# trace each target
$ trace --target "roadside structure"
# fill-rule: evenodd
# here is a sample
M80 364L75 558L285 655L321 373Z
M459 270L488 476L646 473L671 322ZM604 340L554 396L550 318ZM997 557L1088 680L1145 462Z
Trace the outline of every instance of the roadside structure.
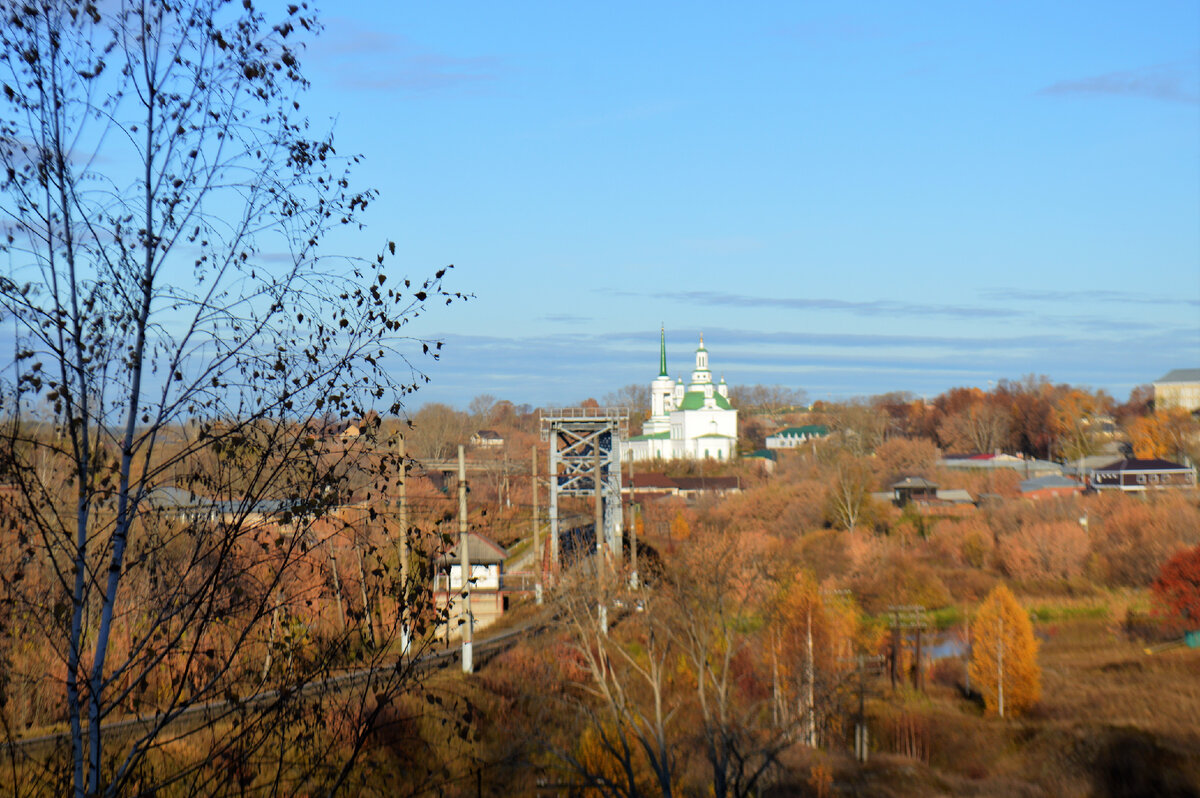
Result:
M495 621L506 609L506 600L502 591L505 561L508 555L506 550L491 540L476 533L469 533L463 537L468 551L471 574L469 578L471 586L471 612L476 628L481 628ZM437 560L438 571L435 581L435 596L438 609L449 607L449 629L457 628L457 620L461 615L463 603L457 599L464 589L463 574L460 562L461 554L457 545Z

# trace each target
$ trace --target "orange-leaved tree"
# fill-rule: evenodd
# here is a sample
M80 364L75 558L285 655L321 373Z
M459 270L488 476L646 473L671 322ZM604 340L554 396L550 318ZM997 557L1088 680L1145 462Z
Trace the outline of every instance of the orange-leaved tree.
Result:
M983 696L987 710L1003 717L1007 714L1019 714L1037 703L1041 693L1041 674L1037 659L1038 644L1034 636L1031 621L1010 590L1002 584L992 590L982 605L972 626L972 651L969 671L972 682Z
M1189 631L1200 629L1200 545L1189 549L1180 550L1163 564L1157 577L1151 586L1158 612L1172 630Z

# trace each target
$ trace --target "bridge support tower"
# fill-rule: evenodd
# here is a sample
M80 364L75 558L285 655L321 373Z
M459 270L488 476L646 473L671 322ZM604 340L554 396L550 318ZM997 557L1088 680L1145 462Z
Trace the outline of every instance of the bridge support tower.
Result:
M628 429L628 410L624 408L575 407L540 410L541 439L549 442L549 507L551 571L558 572L560 556L559 498L567 496L591 497L595 495L596 450L599 449L603 523L595 535L597 555L610 557L615 567L622 554L621 446Z

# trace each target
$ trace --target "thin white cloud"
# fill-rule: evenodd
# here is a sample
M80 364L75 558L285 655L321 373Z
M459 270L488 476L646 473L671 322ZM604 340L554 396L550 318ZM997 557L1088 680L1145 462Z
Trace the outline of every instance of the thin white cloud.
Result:
M497 81L503 70L502 60L495 55L459 56L432 51L401 35L372 30L349 18L337 17L327 21L325 33L312 47L311 55L318 65L329 70L340 88L352 90L397 91L415 93L462 88L478 87Z
M1105 74L1077 79L1059 81L1042 89L1039 93L1054 96L1089 95L1136 97L1191 104L1200 104L1200 71L1195 65L1165 64L1140 69L1110 72Z

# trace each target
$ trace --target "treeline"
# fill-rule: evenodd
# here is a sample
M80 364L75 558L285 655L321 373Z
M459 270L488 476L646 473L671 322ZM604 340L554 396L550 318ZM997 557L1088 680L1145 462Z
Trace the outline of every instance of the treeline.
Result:
M1100 453L1111 440L1126 442L1130 454L1137 457L1193 458L1200 454L1196 435L1200 427L1192 414L1180 408L1155 408L1151 386L1137 386L1125 402L1119 402L1104 391L1051 382L1047 377L1030 375L1018 380L1000 380L992 390L957 386L929 400L899 391L847 402L815 401L807 412L743 418L748 445L754 445L776 428L793 423L822 423L840 432L859 453L868 453L890 438L898 437L929 440L947 453L991 453L998 450L1047 459L1068 460Z

